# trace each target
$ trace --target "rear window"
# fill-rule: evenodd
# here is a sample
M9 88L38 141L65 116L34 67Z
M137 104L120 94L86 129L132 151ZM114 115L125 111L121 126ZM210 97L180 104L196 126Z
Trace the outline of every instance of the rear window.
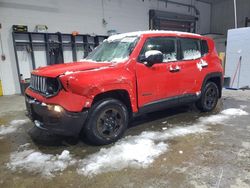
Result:
M208 45L206 40L201 40L201 54L202 56L208 53L209 51Z
M180 38L181 50L181 59L184 60L188 60L197 59L201 57L201 52L199 46L200 40L196 39L186 38L182 38L181 40Z

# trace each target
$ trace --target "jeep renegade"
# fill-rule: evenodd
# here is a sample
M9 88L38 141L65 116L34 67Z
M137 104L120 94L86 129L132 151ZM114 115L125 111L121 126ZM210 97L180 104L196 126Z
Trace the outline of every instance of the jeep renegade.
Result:
M154 111L189 103L195 103L198 108L204 112L212 111L216 106L218 100L221 96L223 73L222 65L215 48L215 45L212 39L196 34L168 31L145 31L143 32L135 32L116 35L111 36L90 53L87 57L80 62L76 62L49 66L36 69L31 74L31 82L25 93L28 115L37 127L43 130L56 134L68 136L75 136L82 135L90 142L98 145L111 143L121 138L127 127L130 119L135 115Z

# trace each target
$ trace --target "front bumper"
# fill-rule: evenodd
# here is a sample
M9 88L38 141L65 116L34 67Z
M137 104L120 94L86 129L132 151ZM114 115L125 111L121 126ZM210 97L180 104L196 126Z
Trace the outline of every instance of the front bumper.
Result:
M62 112L57 112L53 110L52 110L45 104L27 95L26 94L25 98L27 110L27 116L34 122L36 127L54 134L66 136L78 136L87 118L88 112L87 110L86 110L82 112L70 112L62 108Z

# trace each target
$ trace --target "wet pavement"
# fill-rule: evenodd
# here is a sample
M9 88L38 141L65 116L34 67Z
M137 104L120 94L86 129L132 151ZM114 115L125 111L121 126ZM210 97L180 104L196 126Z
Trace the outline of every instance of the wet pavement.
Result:
M19 96L0 97L0 187L37 187L158 187L238 187L242 188L250 186L250 91L234 91L224 90L223 96L214 112L210 113L201 113L191 106L166 110L137 117L131 124L124 137L119 142L106 146L90 146L80 140L72 139L63 139L43 134L33 129L33 125L25 116L25 109L23 97ZM34 143L29 134L43 137L42 143Z

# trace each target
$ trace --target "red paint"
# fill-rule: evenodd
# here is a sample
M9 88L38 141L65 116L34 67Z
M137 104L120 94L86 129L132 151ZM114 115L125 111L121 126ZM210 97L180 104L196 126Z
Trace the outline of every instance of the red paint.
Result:
M99 63L83 62L85 63L79 62L72 63L60 64L43 67L41 67L37 69L32 71L32 74L35 74L39 76L52 77L56 77L68 71L68 72L73 71L77 71L90 70L110 65L110 63Z
M60 91L57 96L56 96L49 98L44 97L38 93L35 92L29 88L27 88L25 92L27 95L31 96L36 99L47 104L56 104L61 106L69 111L76 112L82 111L85 101L89 100L88 99L88 98L69 92L67 92L63 90Z
M200 91L202 83L206 75L213 72L223 72L221 64L219 59L212 39L205 37L191 34L159 33L147 33L142 34L135 48L127 61L120 63L105 63L83 62L55 65L36 69L32 73L40 76L51 77L59 77L64 88L55 96L50 98L46 98L35 92L30 89L26 89L26 94L35 98L42 102L50 104L58 104L65 108L66 110L76 112L82 111L85 108L90 108L94 98L98 94L116 90L124 90L128 92L130 99L133 112L137 112L138 108L146 104L157 100L184 94L194 94ZM152 67L147 67L141 63L137 63L137 58L147 37L166 36L197 38L208 41L209 53L201 58L208 63L208 67L201 70L198 69L196 64L201 60L199 59L195 60L172 62L152 65ZM181 70L177 73L172 73L169 71L171 67L175 67L179 66ZM72 74L65 74L67 72Z

